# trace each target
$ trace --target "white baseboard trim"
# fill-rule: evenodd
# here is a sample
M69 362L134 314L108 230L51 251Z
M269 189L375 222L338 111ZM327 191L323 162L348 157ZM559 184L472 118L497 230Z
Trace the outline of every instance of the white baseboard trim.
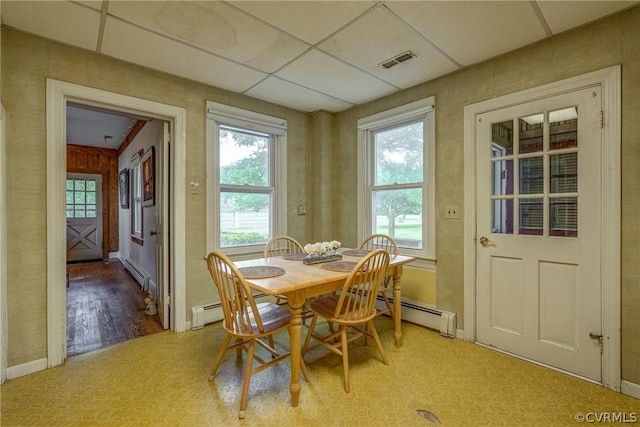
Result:
M48 369L48 362L46 358L36 360L15 366L7 367L7 379L9 380L41 371Z
M622 379L621 384L621 393L628 395L635 398L640 399L640 384L633 383Z

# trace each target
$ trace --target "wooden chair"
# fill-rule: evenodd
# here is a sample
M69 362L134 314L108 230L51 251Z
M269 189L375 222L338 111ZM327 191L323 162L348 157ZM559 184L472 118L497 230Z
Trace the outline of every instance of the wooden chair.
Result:
M305 253L304 252L303 246L296 240L288 236L277 236L269 240L265 246L263 253L265 258L270 257L281 256L287 254ZM276 304L281 304L286 301L286 297L282 295L278 295L276 298Z
M383 249L391 255L398 255L399 251L396 243L390 236L382 234L374 234L364 239L360 245L360 249L372 250L377 249ZM381 315L387 313L393 318L393 308L387 294L393 290L393 279L391 276L387 276L381 285L379 293L382 297L385 304L386 308L378 311L377 315Z
M280 331L289 328L291 315L288 309L272 303L264 303L256 304L251 291L244 277L228 257L221 253L214 251L207 256L208 269L217 288L221 300L224 318L222 325L227 335L214 363L209 379L213 380L227 350L235 347L240 358L244 349L248 355L245 369L239 414L240 419L245 418L251 375L285 360L290 357L290 352L280 353L275 350L272 335ZM269 353L269 360L265 360L254 353L256 343ZM308 381L306 367L301 360L301 368L304 378ZM259 364L254 369L254 360ZM235 343L231 344L231 339L235 337ZM263 338L267 338L268 342L264 342Z
M344 373L344 387L346 392L350 392L348 350L348 343L363 336L373 337L376 343L384 364L389 364L374 324L373 320L376 315L375 303L379 288L386 275L390 257L386 250L378 249L371 252L360 260L352 270L339 293L317 299L311 305L313 316L302 351L303 356L307 351L312 338L335 353L342 356ZM319 317L323 317L329 322L338 326L339 330L323 337L313 333ZM367 325L365 330L358 326L363 324Z

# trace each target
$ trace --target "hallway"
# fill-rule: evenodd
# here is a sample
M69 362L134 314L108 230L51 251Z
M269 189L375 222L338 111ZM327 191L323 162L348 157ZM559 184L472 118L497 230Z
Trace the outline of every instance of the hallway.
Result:
M147 294L125 269L122 263L115 258L106 263L102 261L72 264L67 265L69 276L69 285L67 289L67 356L72 356L107 347L117 343L159 332L163 330L157 315L146 315L144 299Z

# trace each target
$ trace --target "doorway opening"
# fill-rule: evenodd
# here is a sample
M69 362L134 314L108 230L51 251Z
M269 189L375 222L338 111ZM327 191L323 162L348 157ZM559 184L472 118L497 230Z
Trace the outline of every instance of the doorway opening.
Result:
M131 208L137 204L131 201L129 171L132 155L158 145L157 150L162 150L162 121L82 104L69 102L66 108L67 174L65 190L65 199L67 267L67 307L66 342L67 356L76 355L163 330L163 319L158 318L157 271L158 263L155 256L155 235L148 234L156 228L156 205L145 207L147 239L140 235L135 239L131 238ZM141 207L139 221L143 219Z
M72 103L157 119L162 123L166 122L162 132L161 152L155 157L157 167L154 181L158 183L157 198L162 203L159 215L160 223L158 229L148 228L168 240L159 250L156 246L155 253L161 255L164 261L159 276L165 285L163 291L166 297L164 310L169 319L167 323L173 332L186 331L185 284L185 164L186 112L183 108L54 80L48 78L47 83L47 311L48 368L62 364L66 356L66 249L66 208L67 152L66 138L67 124L65 119L67 106ZM168 127L172 129L173 139L169 145ZM116 171L115 188L118 189L119 177ZM172 197L170 205L168 199L169 189ZM168 174L170 164L172 174Z

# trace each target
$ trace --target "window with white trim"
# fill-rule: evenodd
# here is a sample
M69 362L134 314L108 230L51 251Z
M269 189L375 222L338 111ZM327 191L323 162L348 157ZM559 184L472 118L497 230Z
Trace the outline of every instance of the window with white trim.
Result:
M211 102L207 102L207 251L217 249L229 254L260 252L271 237L286 233L286 136L287 124L286 120Z
M143 242L143 227L142 204L142 179L141 156L141 152L137 152L131 159L130 177L131 193L131 240L142 245Z
M434 98L431 97L358 120L358 237L359 241L372 234L380 233L389 235L396 241L401 253L426 260L428 264L435 259L435 200L434 169L435 137Z

